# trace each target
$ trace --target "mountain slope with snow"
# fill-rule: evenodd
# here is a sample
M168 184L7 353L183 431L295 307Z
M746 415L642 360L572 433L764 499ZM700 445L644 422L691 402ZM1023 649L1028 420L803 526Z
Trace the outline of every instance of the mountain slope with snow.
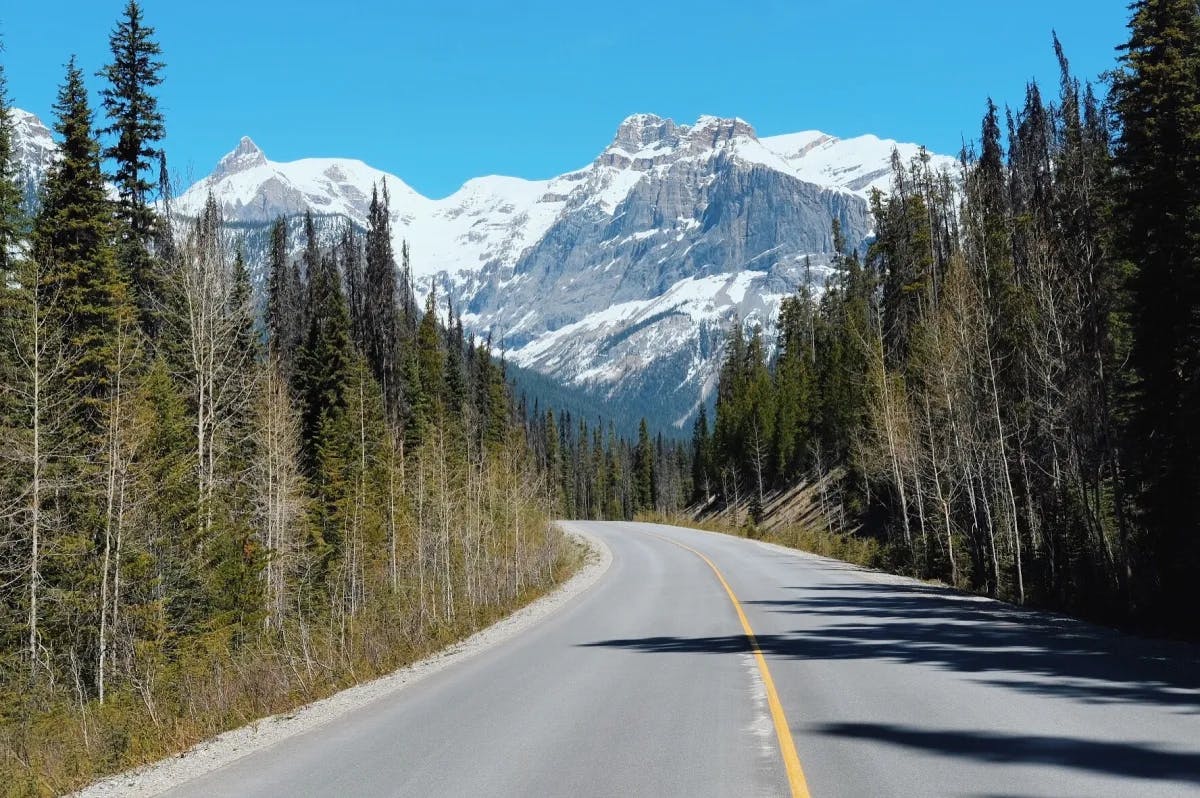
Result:
M51 167L57 159L57 146L50 129L35 115L19 109L12 109L10 119L14 132L14 155L17 166L17 175L27 199L32 202L37 190Z
M407 241L420 291L435 283L462 310L465 324L478 335L491 334L512 361L625 407L639 406L659 424L683 424L714 385L724 334L734 318L771 330L779 301L807 278L819 287L830 272L832 220L838 220L849 243L860 246L872 231L866 199L874 189L888 189L893 150L907 163L922 151L916 146L868 136L842 140L817 131L760 138L746 121L705 116L689 126L649 114L637 114L621 123L611 143L584 167L546 180L493 176L472 179L445 199L426 198L396 177L351 159L313 158L286 163L274 162L247 136L212 171L175 200L174 211L187 217L198 214L210 193L245 236L250 257L262 259L266 226L278 216L289 217L294 231L299 214L312 210L327 233L346 221L364 227L373 189L387 187L396 247ZM49 163L48 137L26 115L17 135L33 172ZM934 169L955 169L955 159L930 154Z
M917 145L866 135L848 139L840 139L815 130L762 138L762 144L773 152L778 153L800 179L822 185L838 186L868 198L874 189L886 193L890 188L892 170L891 163L893 152L898 154L902 164L907 165L922 155L923 149ZM958 165L956 158L926 152L933 170L956 170Z

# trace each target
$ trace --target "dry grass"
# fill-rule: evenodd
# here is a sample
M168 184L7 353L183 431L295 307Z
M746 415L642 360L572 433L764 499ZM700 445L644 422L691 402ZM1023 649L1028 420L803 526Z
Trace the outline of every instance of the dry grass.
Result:
M761 540L866 567L879 568L883 560L882 551L877 541L849 534L835 533L819 527L807 524L778 525L774 526L756 525L748 522L736 527L725 519L724 514L699 518L685 515L667 515L653 513L640 515L637 520L690 527L750 539Z
M826 509L838 506L833 495L842 476L841 471L834 471L818 481L801 483L787 489L765 495L761 516L756 523L751 516L751 496L744 496L739 504L720 504L715 501L693 507L678 516L647 514L641 520L689 526L730 535L761 540L871 568L882 568L885 564L885 554L877 540L858 534L858 530L843 532L836 531L842 519L831 519Z
M145 764L183 751L209 737L266 716L286 712L349 687L396 670L468 636L552 590L577 571L584 558L584 548L567 537L549 578L500 604L462 612L453 623L418 628L415 613L395 604L371 606L358 620L348 639L331 628L290 628L280 637L264 638L240 645L218 636L188 640L188 650L158 673L154 684L117 691L102 705L73 703L67 691L31 695L16 689L4 690L0 718L0 794L8 797L57 795L84 786L101 776Z

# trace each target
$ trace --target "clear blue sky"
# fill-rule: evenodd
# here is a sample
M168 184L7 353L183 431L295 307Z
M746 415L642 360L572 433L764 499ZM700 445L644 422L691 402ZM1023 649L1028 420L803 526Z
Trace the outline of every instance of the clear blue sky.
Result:
M293 0L284 3L265 0L144 0L147 21L156 27L168 66L161 96L167 119L171 168L185 177L203 176L244 135L251 135L274 161L328 155L355 157L398 175L423 193L443 197L470 177L491 174L548 177L586 164L607 144L620 120L634 112L651 112L689 122L702 113L744 117L763 135L818 128L842 137L871 132L954 154L964 136L974 138L986 96L1017 106L1028 78L1052 87L1057 79L1050 38L1056 28L1079 75L1090 78L1114 65L1114 47L1124 39L1127 0L839 0L652 0L472 2L468 0ZM10 86L15 104L47 118L67 57L74 51L90 75L107 60L107 35L125 0L70 0L63 2L6 2L0 14Z

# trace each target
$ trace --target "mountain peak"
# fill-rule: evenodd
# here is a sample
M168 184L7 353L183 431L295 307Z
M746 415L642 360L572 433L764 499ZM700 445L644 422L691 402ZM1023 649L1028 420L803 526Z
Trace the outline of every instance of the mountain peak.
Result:
M267 160L263 152L249 136L243 136L235 149L223 157L219 162L212 176L215 181L229 175L245 171L266 164Z
M14 107L9 109L9 120L15 134L19 138L38 141L46 146L54 147L53 136L49 127L43 123L41 119L32 113Z
M727 141L740 136L757 139L756 131L749 123L739 117L725 118L708 115L701 115L695 124L687 128L689 138L709 140L713 143Z
M610 154L614 149L626 155L648 154L648 150L659 152L687 143L704 148L719 146L736 138L743 137L757 140L755 129L747 122L739 118L726 118L702 114L693 125L679 125L670 119L647 113L639 113L627 117L621 124L609 149Z
M173 210L185 218L199 215L211 190L227 220L246 224L248 261L261 281L267 256L267 225L280 216L289 217L291 250L301 245L296 216L310 210L326 220L318 229L327 245L345 219L360 230L367 228L372 188L385 181L390 192L393 248L411 247L411 270L423 287L432 281L464 311L464 325L477 336L504 330L505 355L512 362L585 389L610 406L625 408L652 401L664 424L684 419L717 382L721 356L720 333L737 317L770 330L781 300L795 290L811 257L818 282L832 273L829 219L837 218L847 239L857 246L870 234L869 191L888 187L893 146L905 160L917 148L867 137L842 141L814 131L758 137L749 123L727 114L677 120L643 112L623 119L593 163L568 173L537 181L495 176L475 178L447 198L426 198L400 181L357 160L327 157L269 161L251 139L243 139L217 170L178 198Z
M678 140L679 127L671 120L652 114L641 113L628 116L619 127L612 145L629 153L635 153L649 147L660 144L675 144Z
M12 106L9 110L9 117L13 124L34 124L41 127L45 127L38 116L32 113Z
M24 184L27 194L31 198L35 196L37 188L47 175L51 167L58 159L58 148L51 131L36 115L17 108L9 108L9 116L13 137L13 155L19 180Z

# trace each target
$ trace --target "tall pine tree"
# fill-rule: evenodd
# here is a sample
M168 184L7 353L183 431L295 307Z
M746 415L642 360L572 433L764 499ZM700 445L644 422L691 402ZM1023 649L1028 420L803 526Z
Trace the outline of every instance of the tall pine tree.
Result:
M326 427L335 423L346 405L344 393L353 365L353 351L348 308L335 262L332 256L321 257L311 215L306 218L306 228L309 239L306 261L308 268L307 329L296 367L295 377L302 408L301 417L307 460L310 469L315 467Z
M397 270L391 240L389 198L385 183L381 197L379 191L374 189L368 215L368 228L366 237L363 348L372 371L383 390L388 409L394 418L399 417L403 394L399 368L400 298L397 283Z
M93 118L81 72L72 57L55 105L57 133L61 136L59 160L49 173L33 233L34 255L43 265L48 292L56 309L59 326L74 357L70 380L93 408L106 389L114 366L113 346L120 309L128 297L112 244L112 217L100 165L100 147L92 132Z
M1129 37L1112 84L1112 104L1120 125L1115 158L1119 173L1118 218L1122 220L1122 253L1135 266L1132 284L1133 367L1136 373L1127 443L1134 479L1131 488L1151 537L1148 564L1162 585L1155 591L1150 574L1143 575L1143 589L1158 595L1158 604L1165 613L1185 612L1195 605L1195 575L1200 566L1200 508L1194 500L1200 488L1200 10L1194 0L1139 0L1134 4ZM1194 632L1198 622L1193 611L1189 622Z
M649 435L646 419L640 421L638 440L634 455L633 472L634 483L633 490L633 513L652 511L655 507L656 482L655 465L655 451Z
M117 191L117 213L121 226L120 258L130 280L143 328L152 333L156 328L155 314L161 291L160 279L148 248L155 236L155 214L150 198L157 184L156 170L162 161L162 151L158 146L165 136L165 125L153 90L162 83L161 49L154 39L154 29L144 24L141 7L135 0L130 0L109 39L112 61L99 72L109 83L100 93L109 124L100 133L114 138L112 144L104 149L102 155L114 163L112 179Z

